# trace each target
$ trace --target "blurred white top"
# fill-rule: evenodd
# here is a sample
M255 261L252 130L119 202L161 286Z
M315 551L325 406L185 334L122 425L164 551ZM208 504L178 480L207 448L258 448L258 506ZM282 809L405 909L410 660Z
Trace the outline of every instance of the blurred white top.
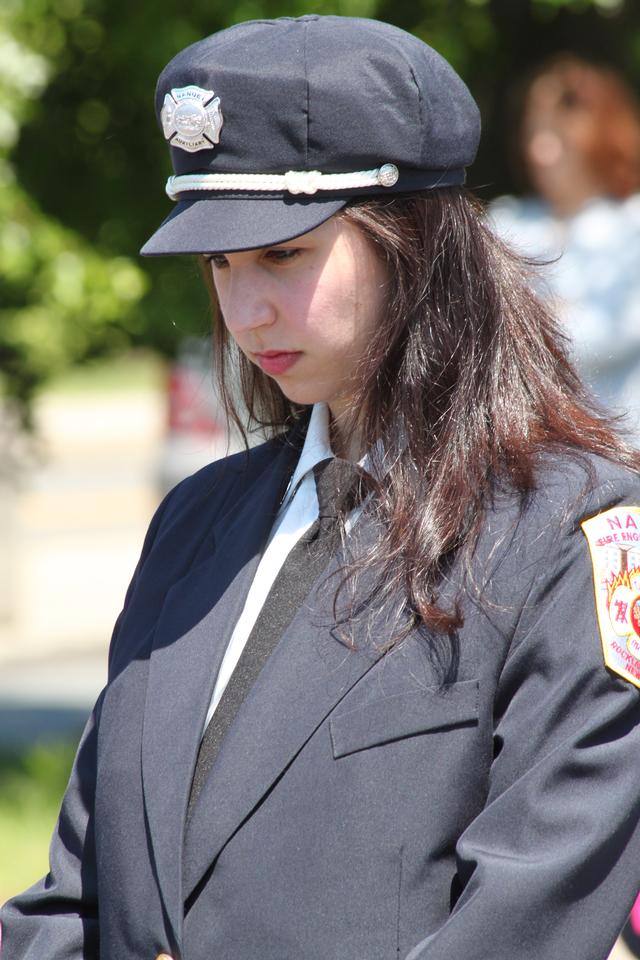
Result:
M628 412L627 424L637 443L640 439L640 193L623 201L601 198L592 200L571 218L558 218L542 200L502 197L489 207L489 218L497 233L519 252L534 259L556 261L538 268L537 292L550 303L571 338L573 357L580 372L599 400L615 413Z

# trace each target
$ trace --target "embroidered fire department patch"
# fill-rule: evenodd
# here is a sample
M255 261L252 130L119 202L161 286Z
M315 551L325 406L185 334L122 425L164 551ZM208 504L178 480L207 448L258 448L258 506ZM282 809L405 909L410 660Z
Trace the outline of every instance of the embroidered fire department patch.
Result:
M596 605L605 663L611 669L640 688L640 507L621 506L604 512L583 522L582 527L588 541L593 567Z

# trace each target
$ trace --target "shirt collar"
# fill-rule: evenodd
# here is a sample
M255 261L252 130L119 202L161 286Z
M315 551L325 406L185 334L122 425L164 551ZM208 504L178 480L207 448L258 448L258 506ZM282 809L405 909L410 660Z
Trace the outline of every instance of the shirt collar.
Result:
M334 457L334 453L331 448L329 426L330 420L329 409L326 403L316 403L313 407L301 453L287 490L283 504L284 507L293 497L302 479L321 461Z
M313 407L302 450L282 504L283 510L293 498L301 482L316 465L324 460L332 458L336 455L331 447L330 436L330 413L328 405L324 402L317 402ZM366 453L357 463L361 468L369 473L373 473L370 455Z

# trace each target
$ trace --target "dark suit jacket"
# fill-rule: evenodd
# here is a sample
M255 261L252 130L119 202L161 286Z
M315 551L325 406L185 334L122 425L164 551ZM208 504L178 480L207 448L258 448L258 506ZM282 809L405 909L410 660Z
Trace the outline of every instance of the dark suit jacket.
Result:
M109 680L83 738L52 845L50 876L3 908L4 960L153 960L160 951L187 960L604 960L633 900L639 881L640 691L605 668L595 614L592 569L579 520L618 503L640 502L639 478L604 462L592 460L593 490L585 493L587 472L567 458L549 459L541 471L539 490L524 507L505 494L488 511L462 602L465 619L455 652L455 678L442 685L442 664L416 632L385 656L380 649L393 630L390 613L365 611L352 628L353 651L332 627L332 597L321 591L288 627L227 735L186 832L185 813L196 753L217 670L241 607L292 464L287 447L276 441L209 467L173 490L154 517L112 641ZM452 597L464 576L455 563L443 588ZM375 533L365 511L352 536L366 540Z

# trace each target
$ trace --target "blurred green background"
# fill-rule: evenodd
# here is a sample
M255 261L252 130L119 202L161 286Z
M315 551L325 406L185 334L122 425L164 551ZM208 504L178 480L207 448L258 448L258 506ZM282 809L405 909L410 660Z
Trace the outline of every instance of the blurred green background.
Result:
M35 745L26 750L0 753L0 833L2 853L0 861L0 903L32 884L47 871L47 854L50 838L56 819L61 797L66 785L76 745L66 741L61 743Z
M74 367L124 355L138 346L168 358L185 335L206 332L209 312L193 259L139 260L137 249L171 208L163 189L169 170L168 154L153 114L153 92L159 70L182 46L243 19L314 12L377 17L412 31L442 52L466 80L483 113L484 134L479 158L470 175L469 185L484 199L523 188L511 159L514 119L519 85L534 66L553 52L568 50L618 68L637 91L640 86L640 12L638 0L328 0L314 4L301 0L240 0L236 4L214 0L140 0L0 0L0 419L31 426L34 400L42 388ZM0 864L0 901L46 870L46 846L71 761L72 745L37 746L20 754L0 756L0 832L4 852ZM6 460L0 429L0 477Z

